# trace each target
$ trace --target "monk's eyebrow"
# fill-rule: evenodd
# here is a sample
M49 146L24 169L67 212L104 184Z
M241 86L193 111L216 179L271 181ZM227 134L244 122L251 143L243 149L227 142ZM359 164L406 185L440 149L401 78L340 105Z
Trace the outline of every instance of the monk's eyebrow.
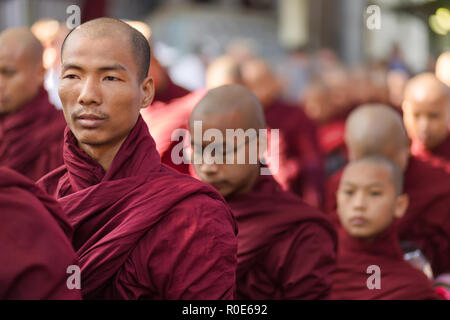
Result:
M97 69L99 71L113 71L118 70L127 71L127 70L123 65L119 64L115 64L108 66L104 66ZM69 64L63 64L62 67L63 70L72 69L83 71L84 69L80 66L73 64Z
M62 70L73 69L79 70L82 71L83 69L83 68L77 65L73 64L63 64L62 66Z
M98 68L99 71L114 71L118 70L127 71L127 70L123 65L119 64L113 64L115 65L107 66L106 66Z
M380 187L380 188L384 187L384 185L380 183L376 182L372 183L369 183L363 186L363 187L367 188L376 187ZM358 186L358 185L349 181L343 181L342 184L344 186L349 186L353 187Z

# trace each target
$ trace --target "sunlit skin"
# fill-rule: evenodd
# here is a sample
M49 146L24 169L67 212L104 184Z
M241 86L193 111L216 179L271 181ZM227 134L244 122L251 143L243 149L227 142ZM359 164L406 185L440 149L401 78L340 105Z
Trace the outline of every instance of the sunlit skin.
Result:
M137 64L133 58L133 52L127 35L121 32L120 25L116 28L114 36L93 37L88 33L76 30L67 39L62 56L62 68L59 87L59 93L63 106L64 115L68 125L78 142L79 147L100 164L107 171L120 147L136 123L141 109L147 107L152 101L154 94L154 85L151 77L146 77L143 81L139 81Z
M223 150L234 143L234 156L234 160L232 164L226 164L226 154L223 159L223 164L215 164L217 163L208 164L208 159L202 158L202 164L194 164L195 171L201 180L213 186L224 197L236 194L245 193L251 190L260 172L260 168L259 164L249 164L249 140L247 139L245 145L241 145L237 146L237 138L233 143L232 139L223 141L212 141L223 146ZM190 129L191 133L191 145L193 149L196 144L201 145L194 140L193 121L202 121L202 138L203 132L209 129L217 129L221 131L225 140L226 138L226 129L233 129L244 128L245 131L248 126L242 116L237 112L230 112L229 114L215 115L200 115L191 119ZM246 164L237 164L238 155L245 151ZM212 142L206 140L201 142L202 150ZM209 153L204 153L205 156Z
M403 216L408 206L408 197L404 194L398 195L393 180L393 174L391 168L386 164L363 160L359 162L348 165L343 173L337 195L337 208L340 221L342 225L350 236L366 241L372 241L392 224L394 220Z
M0 114L5 113L12 113L18 110L35 97L43 83L45 74L45 70L42 63L42 48L39 42L27 28L12 28L5 31L0 34Z
M428 73L417 76L412 79L408 82L402 107L404 112L404 122L411 139L419 142L425 148L431 150L444 141L449 136L450 112L450 90L432 74Z

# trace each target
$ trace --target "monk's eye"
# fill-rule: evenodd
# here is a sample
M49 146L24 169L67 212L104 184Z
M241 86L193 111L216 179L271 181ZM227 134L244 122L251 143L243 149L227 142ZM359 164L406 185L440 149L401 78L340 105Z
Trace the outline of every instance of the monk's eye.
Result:
M344 189L343 193L346 195L350 196L354 194L354 190L350 189Z
M76 79L79 77L73 74L66 74L68 75L64 75L63 79Z
M382 195L382 192L377 190L372 190L374 191L370 191L370 195L373 196L378 196Z
M113 76L107 76L103 79L109 81L119 81L122 80L118 78Z
M6 77L9 78L13 76L16 72L16 70L10 69L0 69L0 74L1 74Z
M439 119L440 118L438 113L430 113L429 116L430 119Z

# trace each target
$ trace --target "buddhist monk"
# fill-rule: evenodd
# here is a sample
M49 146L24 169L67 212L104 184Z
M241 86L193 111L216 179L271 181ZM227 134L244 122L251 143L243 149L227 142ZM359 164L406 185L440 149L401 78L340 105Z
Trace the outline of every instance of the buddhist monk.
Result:
M34 180L36 180L62 164L62 149L65 124L62 112L57 110L49 101L48 95L43 86L45 72L42 62L43 49L41 44L28 28L10 28L0 34L0 165L6 166L15 170Z
M450 134L449 130L450 122L450 88L445 85L432 73L423 73L413 78L407 83L404 100L402 105L404 114L404 122L409 136L412 140L412 145L411 150L412 154L421 158L433 165L447 167L448 172L450 172Z
M422 271L418 270L403 259L403 253L399 246L397 230L395 220L403 217L408 205L408 196L403 193L403 173L399 167L381 156L369 156L350 162L344 170L337 194L337 209L342 228L339 233L339 245L337 261L337 269L334 277L331 298L336 299L392 300L421 299L439 299L431 282Z
M83 297L89 299L232 299L234 290L237 246L236 229L233 215L221 196L211 187L186 175L182 175L161 164L154 142L138 111L150 104L154 93L153 80L148 75L150 49L147 40L137 31L122 21L109 18L100 18L86 22L71 31L62 46L62 70L59 91L67 124L64 146L64 165L49 174L37 183L58 199L74 230L73 244L80 259Z
M0 167L0 261L0 299L34 299L81 299L81 293L79 288L69 286L72 267L78 265L76 254L72 247L70 240L72 231L58 203L36 186L33 181L6 167Z
M157 149L161 157L161 161L181 173L189 174L189 166L188 162L182 162L174 161L174 158L179 158L181 155L176 153L176 146L186 137L175 135L180 130L188 130L189 117L194 107L206 93L206 89L200 89L179 98L173 99L166 103L158 102L154 103L148 108L142 110L141 115L149 127L150 133L155 140ZM213 88L225 84L241 82L240 70L240 66L235 60L228 56L221 56L214 60L209 66L207 70L207 88ZM174 139L171 138L175 134Z
M435 69L436 77L445 84L449 87L450 87L450 51L446 51L439 56L437 61L436 62L436 67Z
M226 199L237 219L239 228L238 241L238 261L236 289L236 298L241 299L322 299L328 297L335 260L335 233L325 215L307 204L294 194L283 190L271 175L261 175L261 163L256 159L257 148L252 148L261 136L257 136L245 138L245 132L258 131L265 128L264 112L258 99L245 87L238 85L226 85L210 90L196 106L190 117L191 140L195 154L199 155L201 161L194 160L195 171L200 179L214 186ZM196 151L211 147L208 132L220 132L223 138L217 137L211 145L216 149L213 160L206 149L202 152ZM227 130L240 130L234 137L227 134ZM202 126L202 132L196 132L199 122ZM246 161L239 162L241 156ZM231 161L225 161L230 155ZM256 161L250 161L253 155Z
M268 63L262 59L258 58L250 60L243 64L242 69L243 84L252 90L261 102L264 109L267 125L271 128L280 130L280 143L285 146L280 149L280 166L276 178L284 188L298 194L309 204L318 207L323 203L324 195L324 170L317 137L317 129L315 125L306 115L301 107L292 105L281 99L281 88Z
M345 121L349 113L355 106L355 101L351 94L350 77L346 69L340 66L333 66L325 69L319 76L320 82L322 82L328 92L328 100L323 113L325 116L317 121L318 127L317 134L322 157L324 162L326 178L330 176L344 166L347 160L347 151L344 141Z
M450 175L440 167L434 167L414 156L410 156L410 143L400 115L393 108L382 105L365 105L354 110L347 121L345 137L349 152L349 160L356 160L369 155L380 155L386 157L402 169L404 173L404 190L410 199L410 204L404 216L398 220L400 241L413 243L419 247L431 264L433 273L437 276L450 270L450 222ZM336 207L335 195L343 172L338 172L329 180L328 189L328 202L327 209L332 215Z

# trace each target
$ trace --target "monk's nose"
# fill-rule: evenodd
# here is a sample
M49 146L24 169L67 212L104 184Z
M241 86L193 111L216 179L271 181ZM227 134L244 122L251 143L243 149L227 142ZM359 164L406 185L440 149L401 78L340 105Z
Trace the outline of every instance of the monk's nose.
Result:
M355 210L364 211L366 207L366 197L364 192L363 191L359 191L355 193L353 201L353 209Z
M100 105L101 103L101 95L99 85L95 78L87 78L84 82L78 99L78 103L82 105Z

